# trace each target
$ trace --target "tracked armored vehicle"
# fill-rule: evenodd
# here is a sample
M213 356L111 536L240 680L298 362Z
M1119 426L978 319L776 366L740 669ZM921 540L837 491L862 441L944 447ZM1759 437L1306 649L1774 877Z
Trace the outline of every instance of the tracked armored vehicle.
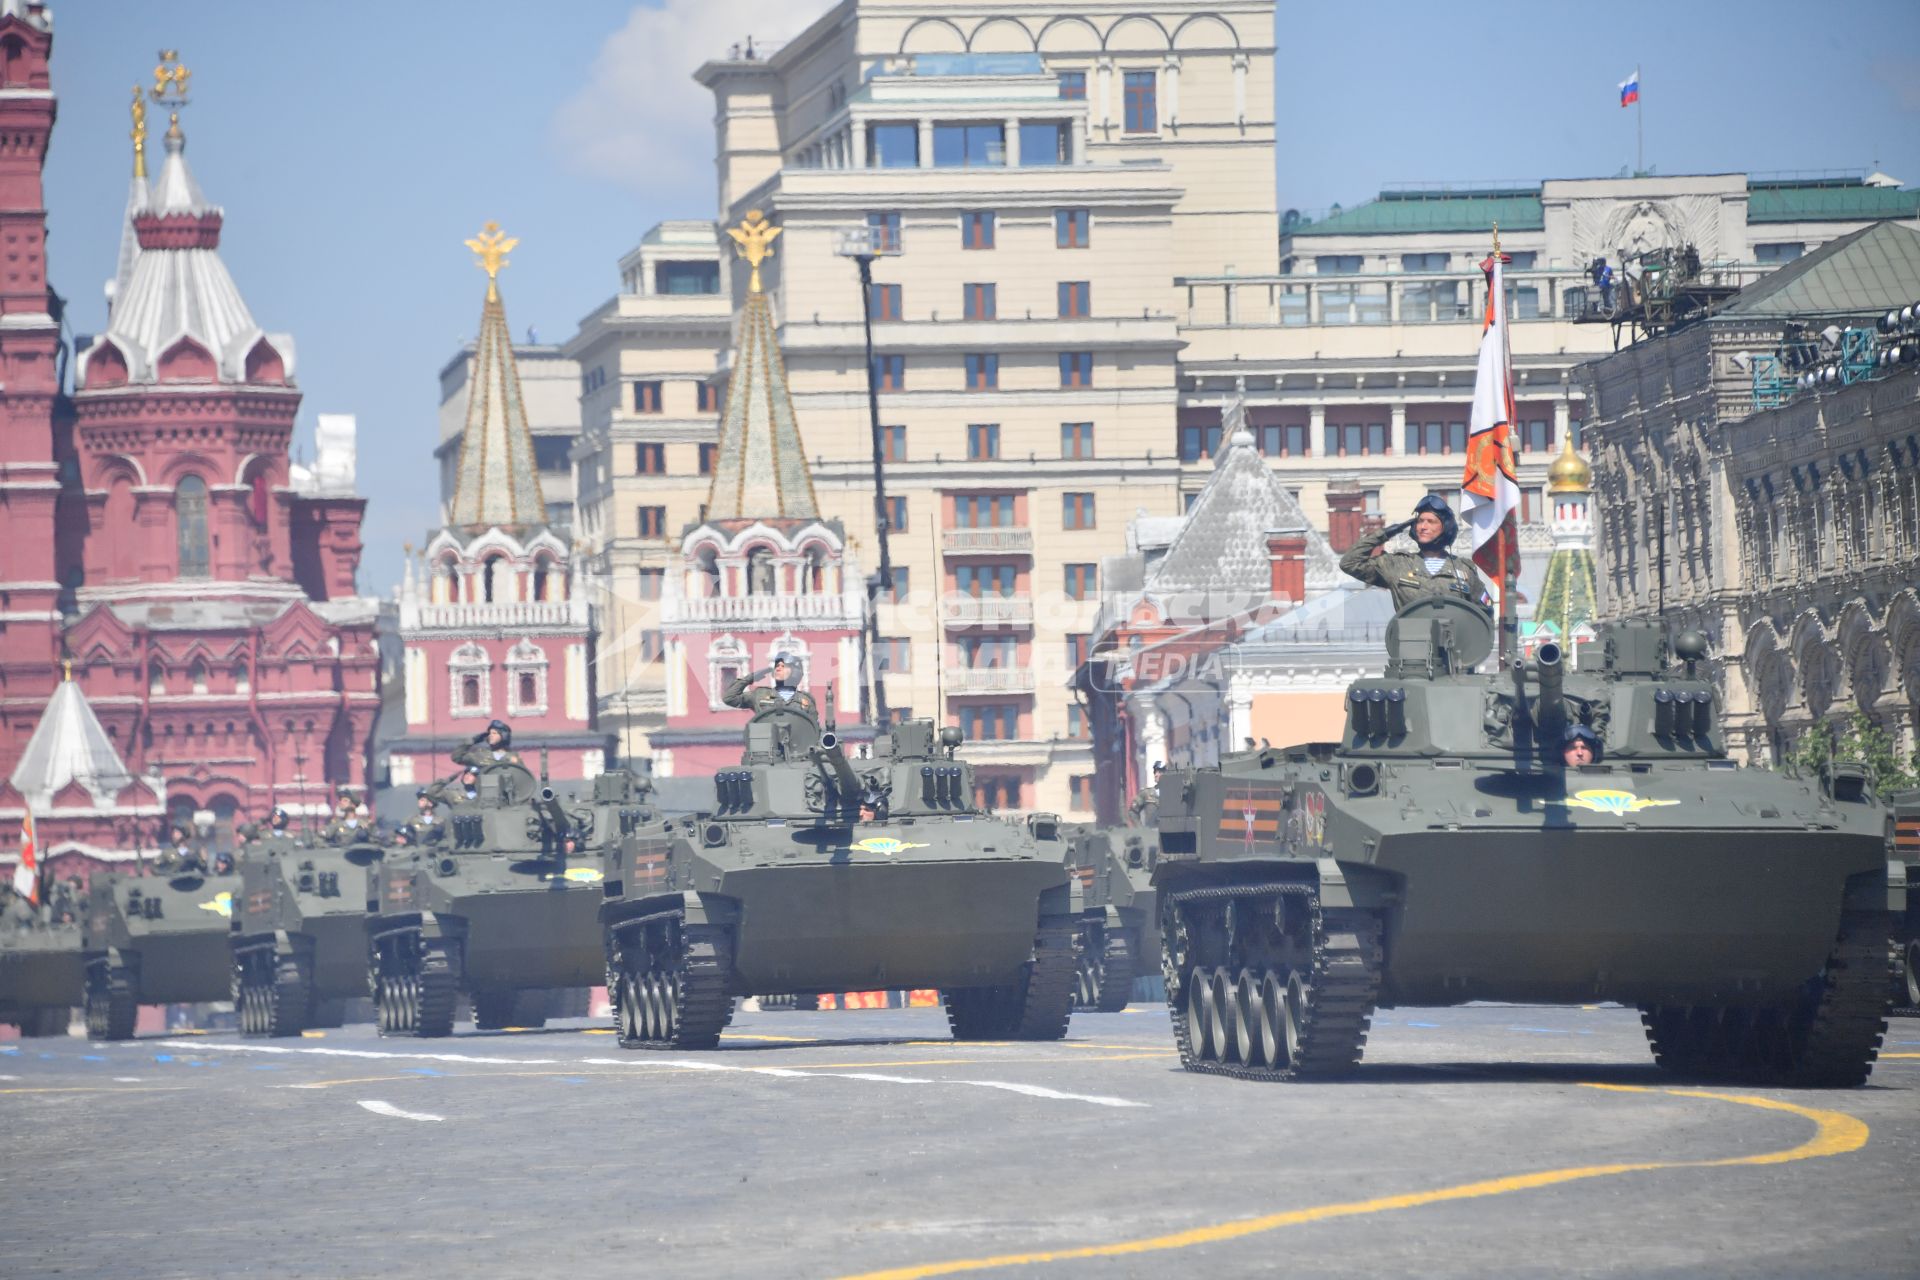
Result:
M12 898L0 910L0 1022L16 1026L23 1037L62 1035L68 1030L72 1009L82 1004L84 991L83 932L79 919L57 922L49 906L34 907L23 899Z
M230 920L233 900L240 887L239 876L182 871L151 875L116 872L95 875L91 880L84 930L84 992L88 1035L99 1040L122 1040L132 1037L140 1004L219 1002L231 998Z
M1906 909L1901 919L1896 941L1899 959L1892 1010L1901 1016L1920 1017L1920 790L1909 790L1890 797L1894 823L1891 856L1893 874L1902 879L1907 887Z
M237 863L241 883L231 919L233 999L242 1035L253 1037L294 1037L310 1027L340 1026L346 1002L367 995L366 923L385 847L369 840L338 847L302 843L289 834L275 834L244 849Z
M367 924L369 977L379 1031L386 1036L438 1037L452 1033L457 996L469 995L476 1028L540 1027L550 1014L553 990L596 986L605 971L598 918L605 846L654 822L646 781L622 770L603 774L574 796L564 797L518 764L486 768L481 774L478 800L454 806L442 844L389 849L377 873Z
M1740 767L1726 756L1715 685L1697 673L1706 641L1686 632L1673 645L1685 671L1671 671L1667 640L1649 625L1617 625L1603 632L1604 666L1573 675L1550 643L1525 667L1474 675L1492 647L1491 623L1477 608L1435 598L1408 604L1389 627L1387 674L1351 686L1342 741L1237 754L1217 767L1162 777L1160 888L1168 996L1178 1048L1188 1069L1256 1079L1319 1078L1350 1072L1360 1059L1375 1005L1452 1005L1477 1000L1553 1003L1613 1001L1639 1006L1656 1061L1678 1075L1830 1087L1864 1082L1884 1034L1895 913L1905 905L1887 870L1887 811L1867 791L1862 770L1837 769L1824 782ZM1599 764L1565 766L1560 748L1572 724L1584 725L1605 744Z
M975 808L971 767L953 756L960 734L925 722L901 723L877 738L872 759L850 760L834 731L789 708L766 708L747 724L742 765L715 775L716 810L669 822L666 832L619 846L609 867L603 918L610 995L623 1048L711 1048L728 1022L736 994L797 995L886 987L941 988L952 1033L959 1039L1055 1039L1065 1034L1071 996L1078 885L1067 874L1058 826L1054 819L1001 820ZM875 808L870 820L860 817L863 799Z
M1103 827L1084 825L1064 829L1068 845L1068 862L1080 884L1082 907L1076 943L1075 1011L1117 1012L1128 1004L1136 977L1159 970L1160 948L1157 897L1152 878L1159 852L1159 833L1155 828L1139 826Z

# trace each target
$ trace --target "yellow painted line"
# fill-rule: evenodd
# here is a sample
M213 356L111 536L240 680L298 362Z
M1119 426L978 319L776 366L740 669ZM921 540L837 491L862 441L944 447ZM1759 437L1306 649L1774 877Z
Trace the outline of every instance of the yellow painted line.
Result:
M844 1280L917 1280L966 1272L1063 1261L1126 1256L1182 1249L1238 1239L1287 1227L1526 1191L1583 1180L1662 1170L1725 1168L1776 1164L1841 1155L1859 1150L1867 1143L1870 1131L1865 1123L1844 1113L1808 1108L1753 1095L1615 1085L1591 1084L1585 1087L1625 1093L1665 1093L1676 1097L1710 1099L1801 1116L1816 1124L1815 1136L1795 1147L1746 1156L1694 1161L1653 1161L1574 1167L1482 1180L1443 1188L1312 1207L1191 1229L1166 1235L1100 1245L925 1264L864 1273Z
M1883 1052L1877 1056L1881 1059L1920 1059L1920 1053L1891 1053Z
M784 1043L814 1043L829 1037L802 1037L761 1034L735 1033L724 1033L724 1039ZM876 1040L872 1043L880 1044L889 1042Z
M307 1029L300 1033L303 1038L312 1038L316 1039L325 1038L327 1034L326 1030L312 1029Z

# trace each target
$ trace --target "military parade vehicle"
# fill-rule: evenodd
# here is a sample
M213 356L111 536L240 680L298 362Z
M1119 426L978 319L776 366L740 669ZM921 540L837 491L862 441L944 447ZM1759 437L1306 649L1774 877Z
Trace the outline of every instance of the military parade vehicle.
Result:
M1891 860L1907 887L1907 906L1896 938L1899 960L1892 1011L1903 1016L1920 1017L1920 789L1897 793L1891 797L1894 822Z
M1318 1078L1349 1072L1360 1059L1375 1006L1618 1001L1639 1007L1657 1063L1678 1075L1818 1086L1860 1085L1872 1069L1885 1028L1894 922L1905 895L1888 874L1886 809L1872 799L1863 767L1840 765L1816 779L1740 767L1727 757L1716 686L1697 671L1707 643L1695 632L1672 642L1646 623L1603 629L1599 669L1568 674L1557 645L1541 644L1533 661L1475 675L1493 647L1489 617L1468 602L1430 597L1405 606L1388 629L1386 674L1352 684L1341 742L1237 753L1211 769L1170 771L1161 781L1159 867L1168 998L1178 1050L1188 1069L1254 1079ZM1600 746L1598 761L1573 765L1575 737Z
M379 1032L389 1036L437 1037L451 1034L458 995L469 995L475 1026L481 1030L542 1026L552 1010L552 990L597 986L605 972L598 920L604 846L654 821L645 780L622 770L597 776L581 794L566 799L527 769L515 759L481 770L477 798L452 807L441 843L389 849L377 872L367 920L369 977Z
M138 1007L143 1004L218 1002L231 999L230 916L241 878L235 874L217 875L193 868L147 874L142 871L97 873L91 880L84 924L84 998L88 1035L98 1040L123 1040L133 1036Z
M238 861L240 887L231 918L232 996L242 1035L258 1037L295 1036L310 1027L340 1026L346 1001L366 997L368 978L366 919L386 848L369 838L339 846L302 842L289 832L271 834L244 849Z
M0 909L0 1023L13 1024L25 1038L66 1034L73 1009L83 1002L82 927L78 918L59 919L51 904L34 905L9 893L7 902Z
M851 760L833 728L789 707L767 705L746 725L742 766L716 773L714 811L671 820L666 830L620 844L610 859L603 910L608 984L623 1048L711 1048L731 1018L733 997L894 988L941 988L952 1033L959 1039L1054 1039L1064 1035L1070 1008L1078 884L1068 876L1057 822L1045 815L1014 823L977 809L970 765L954 757L961 733L922 721L898 724L876 738L872 758Z
M1062 829L1068 844L1068 863L1080 884L1082 908L1077 931L1074 1010L1116 1012L1128 1004L1136 977L1158 971L1160 944L1157 899L1152 879L1159 852L1159 834L1155 828L1132 825L1113 827L1079 825Z

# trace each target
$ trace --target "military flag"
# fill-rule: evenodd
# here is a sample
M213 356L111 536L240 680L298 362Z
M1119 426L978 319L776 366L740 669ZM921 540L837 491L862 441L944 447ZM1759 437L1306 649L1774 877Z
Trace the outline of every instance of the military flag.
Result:
M37 906L39 902L39 887L37 839L32 810L28 806L22 829L19 857L13 872L12 884L15 892Z
M1461 505L1471 532L1473 559L1505 598L1510 572L1518 572L1517 511L1519 500L1511 433L1515 412L1502 268L1508 259L1496 249L1482 265L1488 282L1486 308L1475 383Z

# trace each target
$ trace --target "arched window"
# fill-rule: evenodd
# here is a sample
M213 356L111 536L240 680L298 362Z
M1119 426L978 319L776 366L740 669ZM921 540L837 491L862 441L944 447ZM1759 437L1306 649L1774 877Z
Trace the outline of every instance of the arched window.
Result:
M775 570L772 553L762 546L749 552L747 559L747 592L754 595L771 595L776 593Z
M200 477L190 475L182 480L177 488L175 502L177 530L178 572L182 578L203 578L209 576L210 564L208 525L207 486Z
M191 691L195 694L205 694L209 692L209 671L204 661L195 659L189 668L189 680Z
M239 694L247 694L251 692L250 672L244 663L235 663L232 672L235 692Z
M716 598L722 594L721 576L716 549L709 544L698 549L695 554L695 568L703 575L702 598Z
M534 560L532 591L532 599L536 602L548 602L551 585L550 569L552 561L544 556Z

